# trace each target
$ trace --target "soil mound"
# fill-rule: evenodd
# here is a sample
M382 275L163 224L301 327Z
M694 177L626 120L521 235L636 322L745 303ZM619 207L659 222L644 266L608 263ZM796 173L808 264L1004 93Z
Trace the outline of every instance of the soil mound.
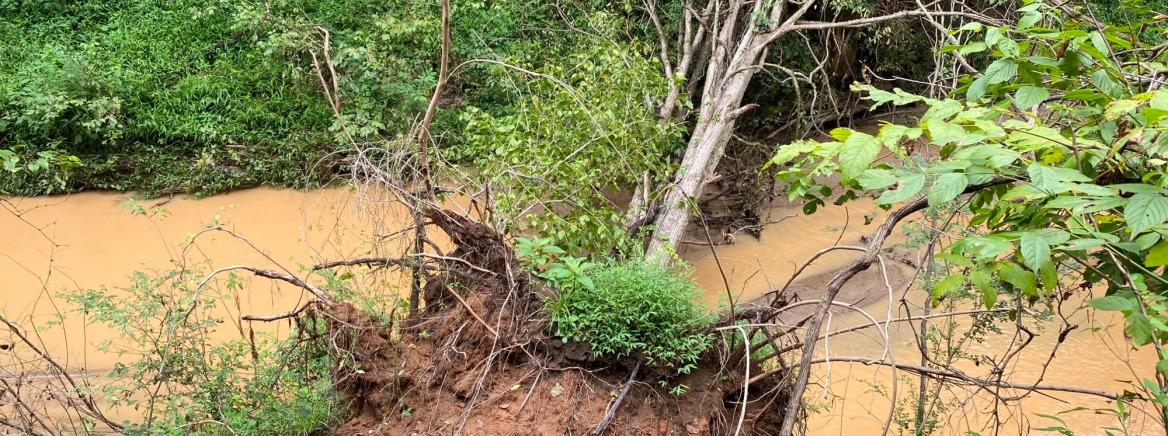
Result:
M634 370L635 362L596 359L581 344L566 344L544 336L547 323L539 311L550 292L523 269L501 233L448 210L432 209L426 211L427 221L448 234L458 249L440 257L441 268L429 272L425 283L425 309L388 328L349 305L335 305L326 316L328 332L341 349L349 350L348 365L337 366L337 387L350 401L353 417L335 430L335 435L592 435L613 407ZM668 379L664 388L660 383L664 375L646 367L632 382L602 433L612 435L732 435L741 424L741 434L770 434L777 428L777 414L772 408L781 403L781 386L772 380L750 386L750 403L742 418L743 356L728 354L726 344L716 343L689 374ZM676 395L669 391L680 384L688 387L686 394Z

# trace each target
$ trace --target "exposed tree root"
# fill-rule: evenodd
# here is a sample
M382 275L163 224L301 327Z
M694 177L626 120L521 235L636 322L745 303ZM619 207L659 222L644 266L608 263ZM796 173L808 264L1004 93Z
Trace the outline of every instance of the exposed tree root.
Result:
M784 402L777 379L746 385L742 350L722 345L711 350L689 374L675 377L628 359L596 359L583 344L567 344L545 337L546 321L541 314L544 299L551 295L521 267L501 234L461 215L437 208L424 211L428 223L446 232L457 248L446 256L427 258L439 267L427 270L423 309L389 328L347 304L322 305L306 310L327 320L327 333L338 350L348 350L335 370L337 387L350 402L354 416L334 431L337 435L470 434L690 434L699 435L732 434L742 418L744 435L753 433L752 428L776 430L778 413L769 409ZM741 411L742 386L749 386L751 402ZM688 393L675 395L669 391L684 384Z

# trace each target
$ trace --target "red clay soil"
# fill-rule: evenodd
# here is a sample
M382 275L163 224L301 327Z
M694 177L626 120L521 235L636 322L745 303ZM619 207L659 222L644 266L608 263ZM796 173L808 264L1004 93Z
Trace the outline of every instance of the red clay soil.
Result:
M387 329L349 305L335 305L326 315L331 335L356 365L342 365L336 371L337 388L347 397L354 416L335 430L334 435L591 435L610 409L629 376L635 363L627 360L596 360L580 344L564 344L544 336L546 325L539 312L546 291L521 268L503 237L494 230L448 211L429 210L426 218L451 236L458 249L446 255L467 261L452 261L426 278L426 309ZM611 435L733 435L739 425L742 372L740 356L725 356L726 345L717 342L689 375L663 379L661 369L643 368L602 434ZM773 378L750 388L750 400L740 434L774 434L779 423L776 408L784 400ZM679 397L668 390L681 383L690 389Z

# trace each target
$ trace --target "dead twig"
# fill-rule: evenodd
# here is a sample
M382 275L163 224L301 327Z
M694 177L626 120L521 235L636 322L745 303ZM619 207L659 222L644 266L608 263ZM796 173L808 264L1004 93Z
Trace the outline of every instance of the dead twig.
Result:
M323 304L323 301L314 299L307 302L294 310L278 314L263 316L256 316L248 315L240 317L242 320L251 321L257 321L268 322L297 317L298 315L314 305Z
M499 338L498 332L483 320L470 306L464 298L452 289L447 286L446 288L449 293L456 298L457 301L469 312L472 317L484 327L497 339Z
M938 378L955 379L980 386L992 386L1012 389L1065 392L1096 396L1104 398L1110 401L1114 401L1118 398L1124 398L1123 394L1114 392L1070 386L1042 384L1027 384L980 379L955 372L917 365L896 363L868 357L844 356L836 356L831 359L836 362L850 362L868 365L878 365L894 367L902 370L914 372L931 376ZM811 359L813 364L825 363L826 359ZM760 379L769 374L762 374Z
M44 361L54 368L61 378L77 393L83 407L76 408L77 410L100 421L111 429L121 433L125 427L112 421L104 415L92 396L88 395L64 367L29 339L21 327L4 317L0 316L0 322L6 326L11 334L15 336ZM13 395L19 403L17 395L14 391ZM29 430L19 427L13 427L19 430Z
M626 395L636 378L638 372L644 360L638 360L631 373L628 380L613 404L607 412L604 418L597 427L591 434L592 436L600 435L615 415L616 410L618 409Z

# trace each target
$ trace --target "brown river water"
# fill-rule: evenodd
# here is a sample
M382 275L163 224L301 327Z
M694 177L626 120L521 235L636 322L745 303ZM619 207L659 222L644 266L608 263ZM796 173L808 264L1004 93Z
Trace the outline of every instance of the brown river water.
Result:
M196 200L177 197L161 206L166 212L152 217L136 215L125 207L127 195L94 192L58 197L11 200L7 206L20 214L0 211L0 314L23 323L72 372L107 373L119 358L96 350L93 344L116 337L115 331L88 325L54 295L64 289L114 288L128 284L133 271L168 271L188 238L213 221L246 237L260 252L243 241L222 233L202 235L187 254L196 260L210 259L214 268L241 263L262 268L288 268L369 254L380 247L367 243L408 219L404 211L390 205L362 202L347 188L306 192L257 188ZM766 227L760 240L741 234L733 245L717 246L717 261L706 245L686 245L679 251L691 267L694 281L707 291L705 301L710 306L726 302L727 285L736 302L750 301L786 282L795 268L819 250L837 243L855 246L883 220L883 212L867 201L826 208L808 217L795 208L775 208L770 215L781 222ZM1070 323L1080 326L1069 334L1049 366L1042 371L1058 339L1058 323L1029 324L1037 336L1005 371L1009 381L1071 386L1114 392L1132 389L1126 381L1149 375L1157 360L1150 348L1131 352L1120 333L1106 327L1123 321L1079 311L1069 315ZM878 434L888 415L893 377L890 368L834 361L817 366L807 399L817 406L809 418L807 435ZM1122 425L1113 417L1095 410L1113 408L1115 404L1096 396L1062 392L1036 392L997 410L996 419L1005 423L996 434L1047 434L1038 430L1056 423L1035 414L1055 415L1080 406L1088 409L1059 415L1077 435L1103 435L1104 428ZM887 288L880 275L862 275L840 296L846 303L855 303L883 324L887 320L920 313L925 296L919 289L905 290L913 269L889 260ZM996 433L984 427L996 414L987 393L955 388L938 395L948 409L939 419L937 434ZM293 309L308 298L297 288L261 278L247 277L237 307L228 307L229 316L274 314ZM817 357L883 357L886 348L875 328L834 336L820 346ZM821 257L801 275L799 298L812 299L832 273L855 258L858 253L839 251ZM897 362L921 363L914 339L920 321L889 323L889 348ZM1002 324L1002 333L970 346L970 352L1000 357L1015 339L1013 324ZM853 312L833 311L827 331L868 323L867 318ZM1138 410L1125 424L1132 434L1164 434ZM391 297L409 285L393 275L368 288ZM899 372L898 398L915 395L917 379ZM270 323L255 329L280 334L288 332L287 323ZM985 377L990 370L970 364L957 366L972 376ZM64 321L60 327L35 331L61 314ZM889 310L889 293L910 303ZM240 334L235 326L222 328L225 339ZM1065 304L1068 313L1083 302L1081 298ZM1016 396L1025 392L1005 389L999 395ZM910 261L916 250L902 250ZM902 433L894 424L889 434ZM958 325L970 318L954 317Z

